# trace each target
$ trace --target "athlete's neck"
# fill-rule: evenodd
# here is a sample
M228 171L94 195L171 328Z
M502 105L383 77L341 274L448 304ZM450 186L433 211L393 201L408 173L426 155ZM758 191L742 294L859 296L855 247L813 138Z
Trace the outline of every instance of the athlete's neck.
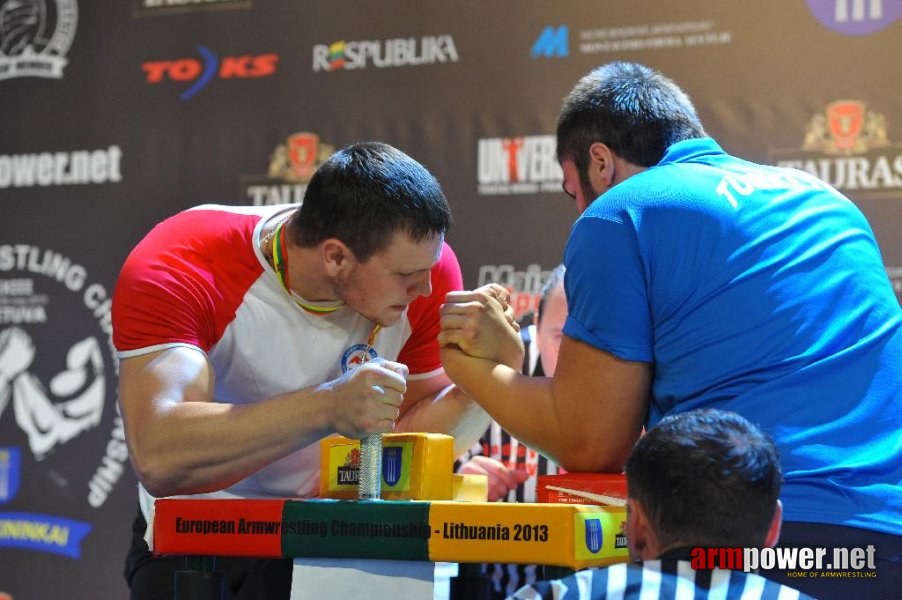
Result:
M333 304L340 301L326 273L319 255L319 247L305 248L294 243L291 227L293 219L289 217L274 217L262 227L260 244L263 255L276 272L287 292L296 296L295 300L300 304L311 303Z

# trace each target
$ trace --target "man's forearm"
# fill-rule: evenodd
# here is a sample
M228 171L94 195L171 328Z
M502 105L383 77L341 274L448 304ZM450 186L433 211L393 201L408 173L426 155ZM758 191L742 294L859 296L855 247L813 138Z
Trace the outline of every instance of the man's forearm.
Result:
M443 433L454 437L454 456L458 456L472 447L485 432L490 422L489 414L477 403L456 386L449 385L436 393L421 400L398 420L395 431Z
M446 368L461 388L487 411L490 416L520 441L556 459L562 452L567 453L568 440L561 437L566 431L561 428L553 400L551 379L540 377L528 377L509 367L488 360L466 357L457 350L445 350Z
M646 405L639 400L647 395L645 366L633 366L644 371L640 382L631 387L624 384L630 380L629 373L600 375L590 369L584 370L576 359L573 365L559 366L554 378L524 376L514 369L485 359L472 358L453 348L443 348L443 363L450 377L488 412L501 426L527 445L539 451L570 471L603 472L620 472L630 449L638 437Z
M155 496L212 491L226 487L264 466L329 434L324 411L313 400L314 390L307 389L249 405L237 405L201 402L184 402L173 405L169 411L150 422L144 421L140 445L131 440L132 461L142 481Z

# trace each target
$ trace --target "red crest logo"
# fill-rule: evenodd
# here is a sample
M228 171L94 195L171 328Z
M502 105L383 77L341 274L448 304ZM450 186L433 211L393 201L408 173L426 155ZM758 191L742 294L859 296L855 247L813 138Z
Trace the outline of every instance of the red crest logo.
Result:
M846 150L854 148L857 140L862 131L865 118L865 107L863 102L847 100L834 102L827 105L826 110L830 133L834 139L837 149Z
M313 133L302 132L290 135L287 139L291 169L298 180L304 181L308 181L317 167L317 163L319 144L319 136Z

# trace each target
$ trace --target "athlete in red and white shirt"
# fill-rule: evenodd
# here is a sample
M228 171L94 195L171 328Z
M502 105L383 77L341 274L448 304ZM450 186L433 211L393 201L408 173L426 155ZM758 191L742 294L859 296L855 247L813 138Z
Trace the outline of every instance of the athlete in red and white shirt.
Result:
M453 434L460 451L473 444L488 424L487 414L449 382L438 359L439 308L447 292L461 289L460 269L453 251L443 241L451 216L438 184L421 165L389 145L370 143L345 148L334 155L311 179L303 206L255 207L201 206L181 213L157 225L126 259L112 301L114 341L120 356L120 400L132 462L139 476L145 517L154 497L205 494L217 497L306 497L317 493L319 477L319 439L337 433L353 438L393 431L427 431ZM133 572L143 567L139 558Z
M204 381L195 382L213 393L212 401L225 405L215 411L227 422L238 407L339 379L362 356L375 323L347 306L327 315L312 314L299 306L286 292L259 247L263 227L290 215L297 207L237 207L208 205L185 211L159 224L132 253L121 272L115 295L114 340L121 359L155 356L164 349L180 354L196 354L188 368L198 369L205 358L211 368L205 378L216 375L213 389ZM460 270L455 256L448 244L440 244L438 261L429 269L434 253L432 248L400 269L417 275L404 282L386 309L386 322L397 312L396 323L379 330L369 353L407 365L408 402L411 388L433 391L446 387L435 340L438 330L439 306L447 291L461 289ZM216 491L214 497L313 496L319 489L319 439L332 432L316 429L312 442L230 485L226 492ZM142 503L146 511L153 499L142 487ZM191 491L192 485L162 493ZM194 478L188 472L182 480Z

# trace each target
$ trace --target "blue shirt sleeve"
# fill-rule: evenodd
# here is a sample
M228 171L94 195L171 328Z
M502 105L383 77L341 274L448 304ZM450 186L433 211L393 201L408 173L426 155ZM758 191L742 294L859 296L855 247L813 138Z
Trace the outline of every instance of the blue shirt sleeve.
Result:
M565 252L564 260L566 265L565 284L569 314L563 331L565 335L605 351L625 360L647 362L653 362L653 331L644 262L640 252L635 230L631 223L584 215L574 224Z

